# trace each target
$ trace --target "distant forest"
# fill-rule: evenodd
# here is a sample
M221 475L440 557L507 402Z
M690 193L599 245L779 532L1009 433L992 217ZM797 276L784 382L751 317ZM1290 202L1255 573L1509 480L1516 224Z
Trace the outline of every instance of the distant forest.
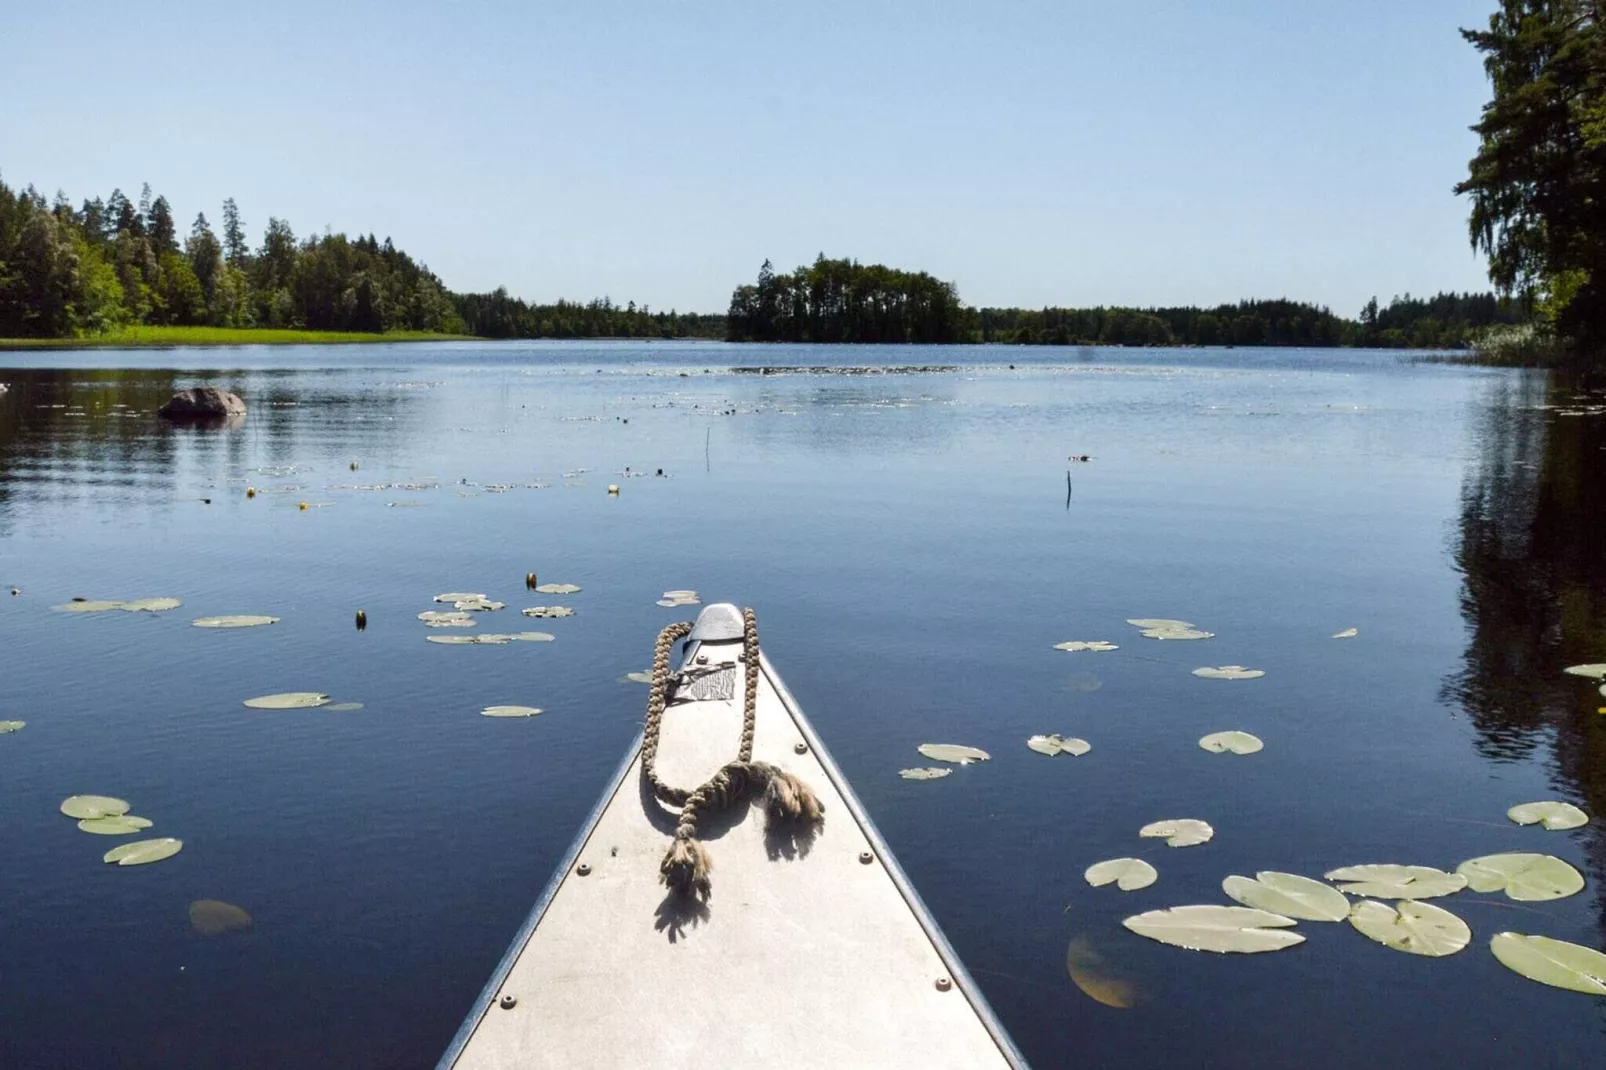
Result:
M727 315L666 312L610 299L532 305L500 289L484 294L454 293L425 266L384 238L327 233L298 238L287 221L270 217L254 246L234 200L223 201L216 230L203 212L181 236L170 202L145 186L136 203L119 191L74 205L60 192L49 202L31 186L18 193L0 181L0 338L87 338L134 326L262 327L373 333L408 331L496 338L724 338L731 341L1033 344L1038 345L1244 345L1450 348L1466 346L1481 329L1523 321L1515 305L1486 294L1397 297L1381 308L1375 299L1351 321L1322 307L1285 300L1249 301L1212 308L975 308L962 304L956 287L929 274L824 257L789 274L778 274L766 260L755 283L735 288Z
M1490 294L1441 294L1427 299L1399 295L1383 307L1373 298L1353 321L1336 315L1327 308L1283 299L1250 301L1210 308L972 308L962 304L955 286L928 275L822 256L789 274L777 274L766 260L754 284L738 286L730 301L728 339L740 341L902 343L908 342L1150 346L1199 345L1419 348L1464 348L1481 329L1523 321L1518 305Z

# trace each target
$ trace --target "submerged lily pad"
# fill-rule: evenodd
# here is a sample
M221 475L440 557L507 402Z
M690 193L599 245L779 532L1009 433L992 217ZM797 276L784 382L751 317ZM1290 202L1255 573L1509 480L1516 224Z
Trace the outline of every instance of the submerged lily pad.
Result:
M131 866L152 863L172 857L182 849L182 841L171 838L160 838L124 844L110 850L103 857L103 861L121 866Z
M1237 755L1246 755L1256 753L1263 749L1263 741L1251 734L1240 731L1224 731L1206 735L1199 740L1199 746L1213 753L1231 753Z
M323 707L327 712L353 712L361 710L365 708L364 703L360 702L341 702L327 705Z
M899 774L902 778L912 780L931 780L949 776L954 770L947 768L928 768L913 768L900 770Z
M1131 1009L1146 1001L1147 995L1138 983L1112 968L1086 935L1072 938L1067 948L1066 962L1068 974L1079 990L1102 1005L1117 1009Z
M1239 906L1191 905L1148 912L1125 919L1121 924L1129 930L1153 940L1187 949L1223 953L1254 953L1272 951L1294 946L1304 941L1304 935L1286 930L1296 924L1293 918L1268 911Z
M279 622L280 618L263 615L233 615L202 618L192 622L192 626L203 628L217 628L221 629L253 627L273 624Z
M1390 864L1364 864L1336 869L1323 874L1328 881L1339 882L1339 890L1352 895L1394 899L1425 899L1451 894L1465 887L1468 879L1460 873L1449 873L1433 867Z
M1490 948L1495 957L1509 969L1529 979L1556 987L1599 996L1606 996L1606 954L1591 948L1542 936L1503 932L1490 939Z
M1071 652L1093 651L1098 652L1106 652L1119 649L1118 645L1104 640L1097 641L1072 641L1055 644L1054 649Z
M1567 862L1553 856L1534 853L1505 853L1474 858L1462 863L1457 869L1472 890L1481 893L1504 891L1509 898L1520 901L1545 901L1568 897L1582 890L1585 884L1583 876Z
M156 597L137 600L123 603L120 607L123 611L134 612L162 612L181 607L182 603L179 599L168 597Z
M194 930L204 936L212 937L252 927L252 917L240 907L218 900L206 899L192 902L188 909L190 924Z
M521 611L524 616L534 618L561 618L573 616L575 612L574 608L561 606L534 606Z
M504 718L531 717L541 714L543 710L539 708L517 705L497 705L488 707L481 711L482 716Z
M1146 838L1165 838L1168 846L1181 848L1206 843L1213 837L1214 830L1208 823L1197 819L1170 819L1151 823L1140 829L1139 835Z
M120 601L98 600L75 601L51 607L55 611L71 613L88 613L103 612L122 609L126 603Z
M1364 900L1353 907L1348 918L1354 928L1374 941L1403 952L1430 957L1443 957L1459 952L1471 942L1471 930L1462 919L1440 907L1407 899L1399 902L1393 907L1374 900Z
M536 587L535 591L539 593L564 595L577 593L581 592L581 586L572 584L561 583L557 584L543 584Z
M1223 680L1246 680L1264 677L1265 671L1256 669L1250 669L1237 665L1228 665L1217 667L1204 667L1193 669L1192 674L1201 678Z
M963 765L990 759L990 754L980 749L963 745L933 744L920 744L917 749L923 755L929 759Z
M59 807L61 813L72 818L82 820L125 815L130 807L130 803L119 798L94 795L74 795L64 800Z
M1132 891L1151 886L1157 879L1157 871L1153 865L1144 860L1135 858L1118 858L1097 863L1089 867L1083 875L1087 883L1095 887L1100 887L1114 882L1121 891Z
M1567 830L1583 826L1589 822L1589 816L1574 804L1558 801L1542 801L1516 805L1507 811L1509 819L1520 825L1542 824L1547 830Z
M20 730L26 725L26 721L14 720L9 720L5 721L0 721L0 734L9 734Z
M1235 875L1223 879L1222 888L1229 897L1243 905L1270 911L1303 920L1341 922L1350 916L1350 902L1342 892L1313 879L1297 875L1272 871L1261 871L1253 879Z
M1606 663L1595 663L1571 666L1563 670L1564 673L1594 679L1601 681L1606 681Z
M1358 636L1358 629L1353 627L1336 633L1330 638L1337 639L1343 639L1354 638Z
M244 700L243 706L256 709L285 709L310 708L328 705L331 697L326 693L296 692L294 693L278 693Z
M125 814L118 816L107 816L80 820L77 825L80 830L89 833L107 835L121 835L130 834L151 827L153 823L149 819Z
M653 679L651 672L631 672L626 674L622 679L622 681L646 684L651 684Z

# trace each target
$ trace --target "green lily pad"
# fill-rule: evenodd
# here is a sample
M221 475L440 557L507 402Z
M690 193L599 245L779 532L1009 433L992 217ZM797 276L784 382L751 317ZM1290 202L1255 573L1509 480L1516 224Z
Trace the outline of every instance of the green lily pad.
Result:
M467 645L474 644L480 641L480 636L449 635L426 637L428 642L445 645Z
M622 681L646 684L651 684L653 679L651 672L631 672L622 677Z
M1199 740L1200 747L1213 753L1231 753L1237 755L1246 755L1256 753L1263 749L1263 741L1251 734L1239 731L1224 731L1206 735Z
M0 734L9 734L20 730L26 725L26 721L14 720L9 720L5 721L0 721Z
M1350 916L1350 902L1344 894L1329 886L1313 879L1297 875L1272 871L1261 871L1253 879L1235 875L1225 878L1222 884L1224 892L1232 899L1244 905L1270 911L1303 920L1341 922Z
M1330 638L1337 639L1343 639L1354 638L1358 636L1358 629L1353 627L1336 633Z
M1143 630L1191 630L1196 626L1189 622L1175 619L1155 618L1137 618L1135 619L1127 619L1126 623Z
M1180 848L1207 843L1213 836L1214 830L1208 823L1197 819L1170 819L1151 823L1140 829L1139 836L1147 838L1165 838L1168 846Z
M1087 754L1092 749L1090 744L1085 740L1073 737L1062 737L1055 734L1033 736L1028 739L1027 746L1033 750L1049 756L1055 756L1062 753L1071 754L1074 758Z
M932 744L920 744L917 749L923 755L929 759L963 765L990 759L990 754L977 748L962 745Z
M573 616L575 612L574 608L561 606L534 606L521 611L524 616L535 618L561 618Z
M108 816L80 820L77 825L80 830L89 833L105 835L121 835L130 834L151 827L153 823L146 818L123 814L119 816Z
M1250 669L1236 665L1229 665L1217 667L1204 667L1193 669L1192 674L1199 678L1224 680L1246 680L1259 678L1265 675L1264 670Z
M498 601L481 598L479 599L466 599L455 602L453 607L456 611L479 612L486 612L499 610L505 608L505 603Z
M450 611L424 611L417 614L417 619L427 624L451 624L460 623L470 625L477 623L470 612L455 609Z
M1466 878L1469 889L1482 893L1502 891L1511 899L1521 901L1545 901L1568 897L1582 890L1585 884L1583 876L1567 862L1553 856L1534 853L1503 853L1471 859L1458 866L1457 872Z
M69 817L80 820L125 815L130 807L130 803L119 798L94 795L74 795L64 800L59 807L61 813Z
M88 613L103 612L122 609L125 604L121 601L93 600L75 601L51 607L55 611L70 613Z
M327 705L322 707L329 712L353 712L361 710L365 708L364 703L360 702L341 702Z
M902 778L910 780L931 780L949 776L953 770L946 768L912 768L900 770L899 774Z
M1352 908L1349 919L1352 926L1372 940L1394 949L1421 956L1442 957L1459 952L1471 942L1471 930L1462 919L1440 907L1407 899L1397 903L1395 907L1373 900L1362 900Z
M1215 637L1215 633L1194 629L1179 630L1165 629L1150 629L1139 632L1142 637L1165 641L1198 640L1206 640Z
M1121 891L1132 891L1151 886L1157 879L1157 870L1149 862L1135 858L1117 858L1094 864L1085 871L1084 878L1091 886L1100 887L1114 882Z
M535 588L536 593L565 595L579 593L582 588L578 585L563 583L556 584L542 584Z
M1055 644L1054 649L1070 652L1081 652L1085 651L1106 652L1119 649L1118 645L1107 641L1072 641Z
M233 615L202 618L192 622L192 626L202 628L230 629L270 625L279 622L280 618L263 615Z
M1589 816L1574 804L1558 801L1542 801L1516 805L1507 811L1508 818L1520 825L1539 823L1547 830L1567 830L1583 826L1589 822Z
M700 604L700 598L697 592L692 590L673 590L664 592L657 604L662 607L671 608L681 606Z
M450 592L434 596L433 601L437 603L455 603L461 601L488 601L488 596L482 593L468 592Z
M179 599L168 597L159 597L157 598L149 598L123 603L120 608L125 611L132 612L162 612L181 607L182 603Z
M171 838L161 838L134 842L121 845L107 852L103 857L103 862L126 866L142 865L159 861L175 856L182 848L182 841Z
M525 631L527 632L512 633L510 637L513 641L532 642L550 642L555 640L554 634L538 631Z
M302 692L278 693L244 700L243 706L255 709L276 709L276 710L319 707L330 704L330 696L324 693Z
M1296 924L1294 919L1268 911L1239 906L1191 905L1149 912L1124 919L1124 928L1153 940L1187 949L1223 953L1254 953L1272 951L1294 946L1304 941L1303 934L1285 931Z
M1595 949L1542 936L1503 932L1490 939L1490 950L1503 965L1526 978L1556 987L1599 996L1606 996L1606 955Z
M1606 681L1606 663L1595 663L1571 666L1563 670L1564 673L1594 679L1600 681Z
M1328 881L1340 882L1338 890L1352 895L1396 899L1425 899L1451 894L1465 888L1468 878L1458 873L1449 873L1432 867L1389 864L1364 864L1336 869L1323 874Z
M481 711L482 716L504 718L534 717L542 713L542 709L533 707L516 705L498 705L487 707Z
M236 931L242 931L252 926L252 917L240 907L218 900L206 899L192 902L188 909L190 924L194 930L204 936L213 937Z

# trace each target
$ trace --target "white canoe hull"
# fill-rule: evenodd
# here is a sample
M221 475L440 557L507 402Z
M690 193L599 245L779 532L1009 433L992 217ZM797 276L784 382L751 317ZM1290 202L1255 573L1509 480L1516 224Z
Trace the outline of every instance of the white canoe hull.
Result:
M659 865L675 828L676 813L654 799L642 776L639 739L439 1065L445 1070L608 1067L705 1069L736 1057L769 1056L788 1068L977 1068L1025 1066L767 658L762 655L753 756L791 771L812 787L826 808L825 824L811 841L769 831L759 805L703 817L698 836L713 855L713 895L705 906L669 892L659 883ZM742 666L736 666L734 695L672 704L664 716L657 768L666 782L693 788L734 757L742 722ZM703 642L700 649L714 663L736 660L742 644Z

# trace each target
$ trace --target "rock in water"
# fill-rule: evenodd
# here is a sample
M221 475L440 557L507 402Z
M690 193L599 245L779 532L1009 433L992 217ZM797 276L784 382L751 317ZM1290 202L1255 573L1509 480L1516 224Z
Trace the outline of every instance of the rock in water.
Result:
M158 410L159 415L174 421L223 420L244 416L246 412L245 403L238 395L212 387L199 387L179 391Z

